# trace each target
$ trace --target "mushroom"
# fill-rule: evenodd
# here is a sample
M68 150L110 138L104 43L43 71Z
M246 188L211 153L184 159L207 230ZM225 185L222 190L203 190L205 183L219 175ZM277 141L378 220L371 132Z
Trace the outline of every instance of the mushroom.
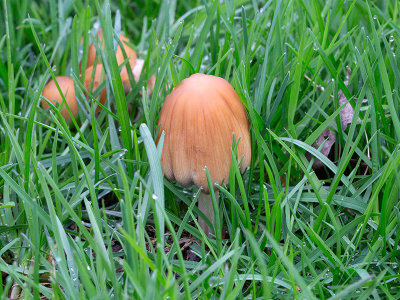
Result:
M56 80L58 83L68 105L70 109L73 116L76 116L78 112L77 102L75 98L75 89L73 80L71 78L64 76L56 76ZM50 80L44 88L42 94L42 96L53 102L55 104L62 102L62 97L58 90L54 80ZM62 115L66 121L70 120L69 112L64 104L61 110ZM47 109L50 105L42 98L41 103L43 109Z
M182 81L166 98L162 108L159 121L160 131L157 142L164 130L165 134L161 159L162 171L169 180L176 181L184 187L188 187L193 184L202 189L198 202L199 210L215 225L214 213L205 171L204 167L208 168L212 182L220 184L228 182L231 165L231 153L233 134L240 139L237 150L238 160L241 161L240 168L242 172L249 166L251 159L251 152L249 128L247 116L244 106L232 86L225 80L219 77L197 73ZM199 225L209 237L212 231L203 219L199 218Z
M101 83L105 80L105 72L103 68L103 65L99 64L97 65L93 65L87 68L85 73L84 84L85 88L91 93L96 90ZM106 89L104 88L101 92L100 99L100 103L104 105L104 104L106 100ZM92 75L94 66L96 68L94 72L95 72L94 77L92 83ZM99 106L96 110L97 113L100 109L100 107Z
M132 68L136 63L137 55L135 51L125 43L130 41L129 40L128 38L121 34L120 33L119 38L125 51L126 55L129 60L129 63ZM96 48L92 42L89 46L88 53L87 64L86 68L88 68L94 65L99 63L99 59L98 56L96 61L96 59L97 51L96 53ZM121 65L125 60L121 47L118 45L116 53L116 57L117 59L118 65ZM98 34L101 44L104 45L102 29L99 29Z
M95 91L98 87L105 79L105 72L101 63L97 65L93 65L87 68L85 74L84 86L87 90L91 92ZM128 94L132 88L129 79L128 73L125 67L121 70L120 74L123 85L124 93ZM132 69L132 71L135 81L139 80L143 65L144 61L140 59L137 59L137 64ZM147 97L150 95L155 83L155 77L153 74L148 81ZM106 89L104 88L101 92L100 99L100 103L104 105L106 98ZM92 82L92 75L94 66L96 68L94 76L93 83ZM100 111L100 107L96 108L96 112Z
M144 61L143 59L137 59L135 64L132 68L132 73L136 82L139 81L142 70L143 69ZM128 94L132 87L130 86L129 76L126 68L124 67L121 71L120 75L122 80L125 93ZM155 77L156 76L152 75L147 82L148 86L146 93L148 97L149 96L154 88L155 84Z
M101 76L103 69L103 65L98 63L100 62L98 56L96 60L97 51L93 43L91 43L88 50L87 68L85 72L85 88L91 91L95 90L105 78L105 76ZM144 60L138 59L135 51L127 45L128 39L120 33L119 38L122 44L130 65L135 81L138 81L144 64ZM127 68L125 64L121 69L120 74L122 81L125 94L128 94L132 88L129 79ZM119 66L125 62L125 57L119 44L116 51L116 58ZM154 74L148 81L147 95L150 95L155 83ZM106 90L103 89L100 96L100 102L104 105L106 98ZM99 29L97 35L102 45L103 47L104 43L102 29ZM95 66L96 68L93 85L91 82L92 73ZM97 107L96 112L100 111L101 107ZM91 84L93 88L90 89Z

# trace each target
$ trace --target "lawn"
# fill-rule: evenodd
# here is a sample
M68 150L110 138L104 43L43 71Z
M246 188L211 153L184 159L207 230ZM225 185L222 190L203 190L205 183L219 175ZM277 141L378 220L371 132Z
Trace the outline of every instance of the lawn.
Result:
M396 0L229 0L223 1L131 0L1 0L0 25L0 242L1 298L70 299L400 299L400 290L400 2ZM215 211L214 235L207 236L198 224L200 191L196 186L185 187L164 177L160 161L164 136L160 135L158 122L165 99L180 82L196 72L225 78L236 91L248 117L251 148L251 163L242 173L237 156L237 143L232 143L230 178L210 189ZM42 93L45 85L56 76L69 76L73 80L78 111L73 119L71 108L65 121L57 104L44 110ZM127 43L144 65L137 79L129 72L127 82L121 79L120 69L132 67L125 52L121 64L114 52L124 44L120 32L129 39ZM94 46L105 77L97 88L87 89L83 70L88 61L90 45ZM102 44L98 33L100 28L103 35ZM219 204L214 200L218 190Z

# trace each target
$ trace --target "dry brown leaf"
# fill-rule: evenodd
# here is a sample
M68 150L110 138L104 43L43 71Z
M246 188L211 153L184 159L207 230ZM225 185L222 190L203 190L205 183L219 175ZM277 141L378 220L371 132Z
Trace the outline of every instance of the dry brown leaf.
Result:
M354 110L350 103L349 103L342 90L339 90L339 106L341 106L346 103L345 107L341 110L340 115L341 121L341 125L343 132L347 127L347 125L351 123L354 114ZM349 79L352 72L352 71L347 65L346 69L347 73L346 80L344 83L347 87L349 83Z
M331 148L334 144L336 139L336 133L328 128L327 127L317 139L314 144L313 143L314 148L318 148L323 144L322 148L320 152L327 157L329 155ZM317 158L316 158L313 164L313 169L318 169L323 167L323 163ZM308 153L307 157L310 161L311 155Z
M317 139L313 145L315 148L319 148L323 143L323 148L319 151L327 157L328 157L330 151L336 140L336 133L328 128L326 128ZM354 114L354 110L350 103L349 103L342 90L339 90L339 105L341 106L346 103L345 107L341 110L340 114L342 130L345 130L348 124L351 123ZM317 158L316 158L313 164L313 169L318 169L323 167L323 163ZM346 69L347 73L346 77L346 81L344 81L344 85L348 86L350 76L352 72L350 68L347 65ZM307 152L306 158L310 160L312 156Z

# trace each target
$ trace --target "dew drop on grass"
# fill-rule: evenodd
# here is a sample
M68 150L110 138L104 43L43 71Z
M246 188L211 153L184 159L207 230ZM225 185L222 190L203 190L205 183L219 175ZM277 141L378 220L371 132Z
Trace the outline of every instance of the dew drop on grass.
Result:
M318 51L319 49L318 45L315 43L314 42L313 47L314 51Z
M375 14L373 17L374 20L377 20L377 16Z
M87 270L90 271L91 270L90 266L87 266Z
M394 37L392 34L389 38L389 42L393 42L394 41Z
M52 68L52 71L55 72L56 72L57 68L55 64Z
M158 198L159 197L155 194L153 194L152 197L154 200L157 200Z

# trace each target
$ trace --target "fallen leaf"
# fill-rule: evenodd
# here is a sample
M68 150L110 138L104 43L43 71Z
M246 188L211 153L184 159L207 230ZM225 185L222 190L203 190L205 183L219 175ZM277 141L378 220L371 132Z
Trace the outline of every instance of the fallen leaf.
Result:
M347 127L347 125L351 123L354 114L354 110L350 103L349 103L342 90L339 90L339 106L341 106L346 103L345 107L341 110L340 115L341 121L341 125L343 132ZM349 79L352 72L352 71L347 65L346 70L347 71L346 80L344 83L347 87L349 83Z
M320 151L321 153L327 157L328 157L329 154L331 149L335 142L336 138L336 133L328 128L326 128L317 139L313 145L314 147L318 149L321 145L323 145L321 150ZM313 166L314 169L318 169L323 167L323 163L317 157L314 161ZM309 155L306 155L307 159L311 160L311 154L307 153Z

